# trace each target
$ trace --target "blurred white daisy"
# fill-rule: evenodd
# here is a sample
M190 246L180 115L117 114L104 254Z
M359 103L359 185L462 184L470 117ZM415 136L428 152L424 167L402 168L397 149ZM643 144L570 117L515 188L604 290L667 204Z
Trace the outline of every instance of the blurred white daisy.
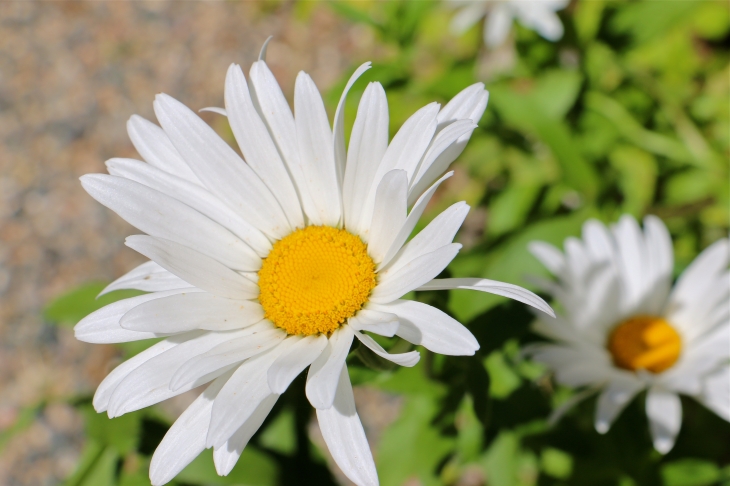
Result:
M710 246L688 267L672 289L673 250L670 237L662 221L652 216L645 217L643 233L634 217L624 216L610 230L597 221L588 221L583 227L583 239L570 238L565 241L565 253L544 242L532 242L529 249L557 278L558 282L542 281L541 286L562 306L557 319L537 319L535 331L557 342L553 344L538 344L529 348L529 353L554 371L557 382L572 387L588 387L586 391L600 390L595 415L595 428L600 433L606 433L615 419L636 394L647 389L646 410L655 449L662 453L668 452L673 446L682 421L682 410L679 393L695 398L724 419L730 420L730 241L723 239Z
M452 33L461 34L486 16L483 31L484 44L490 48L494 48L504 43L508 36L514 19L518 20L523 26L536 32L545 39L552 41L557 41L563 36L564 28L556 12L568 6L569 0L446 0L451 5L459 9L452 19L451 26Z
M388 144L388 106L382 85L371 82L362 96L347 151L345 147L343 113L346 92L370 64L361 65L344 89L331 130L320 94L310 77L302 71L295 82L294 115L263 58L252 65L248 81L238 65L230 66L225 83L225 108L215 110L227 116L243 158L187 107L165 94L158 95L153 105L161 127L134 115L128 124L130 138L144 160L112 159L106 162L110 175L85 175L80 179L87 192L147 235L129 236L125 244L151 259L105 289L137 289L151 293L111 304L83 319L74 329L78 340L95 343L113 343L164 337L160 342L120 365L100 384L93 401L96 410L115 418L212 382L173 425L153 455L149 475L156 486L168 482L206 448L212 447L218 474L228 475L248 442L291 381L309 366L305 393L316 411L321 432L332 456L347 477L359 485L376 485L379 478L356 410L345 361L354 338L378 355L406 367L418 363L418 351L390 355L365 332L401 337L434 352L452 355L472 355L480 346L469 330L446 314L428 305L400 298L412 290L471 289L504 295L552 313L543 300L520 287L483 279L435 279L461 249L452 241L469 209L463 201L448 208L411 240L407 241L435 190L451 173L440 177L462 150L486 107L488 96L481 83L468 87L442 108L435 102L413 114Z

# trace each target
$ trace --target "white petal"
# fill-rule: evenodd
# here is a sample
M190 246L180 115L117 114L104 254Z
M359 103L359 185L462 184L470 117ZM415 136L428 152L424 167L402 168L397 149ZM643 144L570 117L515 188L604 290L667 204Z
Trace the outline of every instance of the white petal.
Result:
M341 369L349 352L354 336L354 330L347 324L338 329L330 336L328 345L316 360L311 365L308 373L306 387L306 395L313 407L320 409L326 409L331 407L334 400Z
M223 331L243 328L261 321L264 317L264 311L259 303L251 301L226 299L209 293L185 293L158 299L139 305L125 314L121 321L121 326L126 329L162 333L176 333L199 329L217 331Z
M437 134L423 158L416 174L411 182L411 186L409 190L409 204L414 202L429 185L447 170L448 166L462 153L468 140L463 138L472 132L477 125L470 120L459 120L454 122Z
M429 290L465 289L481 291L513 299L531 306L555 318L555 313L549 305L541 298L532 292L516 285L486 279L470 278L450 278L448 279L435 279L423 285L416 290L420 291Z
M208 429L213 403L219 391L228 378L227 374L214 381L183 413L175 422L165 435L152 457L150 465L150 480L154 486L163 485L170 481L200 454L205 448L205 436Z
M396 271L409 263L414 259L451 243L469 211L469 206L464 202L459 202L454 204L441 213L433 220L399 251L386 267L386 271L391 273Z
M193 171L208 189L227 203L255 227L274 238L281 238L291 231L286 216L275 198L257 175L203 120L181 103L166 95L158 94L154 103L155 113L166 133Z
M643 388L643 384L637 379L614 380L602 391L597 400L595 422L595 429L602 434L606 433L615 419L636 394Z
M316 410L319 426L326 444L334 460L346 476L358 486L375 486L379 484L376 469L363 427L356 410L352 389L346 367L342 366L338 373L338 384L333 406L329 408Z
M123 362L108 374L98 386L93 398L93 403L94 409L98 412L104 412L108 409L109 400L112 394L120 382L133 371L147 361L172 348L187 340L189 337L176 336L161 341Z
M508 8L502 5L497 4L488 15L484 28L484 40L487 47L494 48L504 43L508 35L512 25L512 15Z
M120 326L120 321L123 315L138 305L156 299L187 292L201 292L197 288L186 288L162 292L158 292L125 299L108 305L90 314L77 323L74 329L74 336L81 341L91 343L114 343L127 342L160 337L160 335L152 332L141 332L124 329Z
M366 346L377 355L392 362L405 367L411 367L416 365L420 359L420 354L418 351L414 351L397 354L391 354L387 352L375 341L369 336L356 331L355 332L355 336Z
M341 204L340 187L334 159L333 134L330 128L322 99L314 83L306 73L300 72L297 78L295 88L295 118L297 139L301 166L305 177L304 182L317 210L317 214L308 214L315 224L321 224L329 226L337 226L341 218Z
M416 258L407 264L392 273L385 272L380 275L380 281L373 291L370 298L371 302L383 304L394 301L409 292L425 284L440 274L453 259L461 248L461 244L453 243Z
M367 304L366 308L362 309L354 316L348 319L348 323L355 331L366 331L389 337L394 336L398 330L399 326L398 316L392 313L373 310L371 304Z
M80 177L82 185L87 192L98 201L111 209L128 222L149 235L171 240L194 249L232 268L242 270L259 270L262 260L243 242L226 229L202 214L179 201L158 191L133 181L119 177L100 174L91 174Z
M557 248L550 244L539 241L533 241L528 244L528 249L553 275L560 276L564 274L566 270L566 263L564 255Z
M665 454L671 450L674 445L675 440L681 426L682 418L682 406L678 395L674 393L653 388L648 391L646 399L646 412L649 419L650 430L653 440L654 448L660 453Z
M151 260L142 264L130 271L107 286L98 296L101 296L113 291L123 289L131 289L149 292L154 292L172 290L191 287L191 285L163 268Z
M271 348L280 344L286 337L286 333L280 329L267 322L262 323L252 327L228 341L220 344L184 362L171 378L169 387L173 392L184 386L220 369L228 367L264 352Z
M443 181L449 178L453 175L453 171L446 174L433 184L416 202L387 252L377 268L378 271L387 265L393 257L397 254L412 232L434 193Z
M368 253L376 264L381 262L386 253L391 246L398 233L405 223L407 216L407 201L408 181L406 172L402 170L393 170L386 174L378 186L374 202L372 218L367 236L368 246Z
M371 68L371 62L366 62L358 67L349 79L341 95L336 111L333 125L334 129L334 149L338 180L342 183L345 171L345 166L347 155L345 147L344 124L344 114L346 98L350 89L355 82L363 73Z
M398 316L400 324L397 334L403 338L414 344L420 345L435 353L447 355L473 355L480 346L476 339L469 330L460 323L443 312L429 305L414 301L398 300L385 305L370 304L373 308L383 312L393 313Z
M614 261L616 258L615 251L615 246L611 235L605 225L599 221L594 219L590 219L583 224L582 231L582 238L589 253L592 261Z
M222 226L237 236L260 256L265 257L271 249L271 243L264 234L244 219L229 206L202 186L188 182L175 176L161 171L151 166L132 159L124 159L114 158L106 162L107 167L110 174L127 178L156 190L183 203L201 213Z
M212 112L227 117L228 115L227 111L223 108L219 107L205 107L200 109L199 108L198 112Z
M147 163L159 169L200 185L200 182L174 146L163 130L155 124L137 115L133 115L127 122L127 128L130 139L139 153Z
M262 119L265 123L283 159L287 166L295 184L305 212L313 221L318 221L318 213L307 182L307 176L304 172L300 160L296 129L294 117L285 97L275 78L264 61L260 61L253 64L250 71L251 89L251 95Z
M272 393L268 386L267 374L269 368L278 356L288 351L293 340L286 339L279 345L247 360L242 364L237 369L221 391L213 407L211 423L206 442L206 446L220 448L252 415L261 403L269 397Z
M238 300L243 299L252 299L258 297L258 286L254 283L217 261L192 249L168 240L139 235L127 237L124 244L153 260L171 272L199 288L219 296Z
M375 182L380 181L387 172L398 169L406 171L409 183L412 179L424 154L430 145L437 128L437 117L440 105L434 102L427 105L420 109L410 117L406 121L397 132L387 149L374 179Z
M730 422L730 365L724 365L720 369L706 377L703 384L703 392L700 401L707 407L725 420Z
M484 88L484 84L480 82L472 85L464 89L448 102L438 114L439 131L444 128L453 121L465 119L471 119L475 124L479 122L488 104L489 94Z
M667 280L671 282L671 277L674 265L673 252L671 237L666 227L662 221L655 216L649 215L644 220L645 235L648 248L649 267L651 272L653 281L659 283Z
M231 127L245 159L274 195L283 209L292 228L304 227L304 220L296 190L273 141L264 123L259 116L253 104L245 77L239 66L233 64L229 67L225 84L225 97L226 109Z
M302 371L319 357L327 346L329 340L323 335L314 335L304 337L293 345L288 353L280 355L268 370L268 381L269 387L273 393L281 394L287 389L290 384Z
M388 145L388 134L389 120L387 100L384 89L379 83L370 83L361 98L350 139L345 170L343 186L343 200L345 227L354 234L364 233L371 220L372 207L366 207L366 203L369 198L371 189L378 186L374 183L374 177Z
M263 400L246 421L222 446L215 448L213 456L217 473L221 476L227 476L231 471L239 459L244 449L251 438L261 426L278 399L279 395L275 394L271 394Z
M627 214L620 218L619 222L612 227L612 231L619 250L619 267L621 271L627 296L626 309L630 309L639 304L646 295L647 285L647 250L642 233L636 220Z
M213 347L239 335L243 331L231 331L223 333L216 333L197 331L193 331L182 337L192 336L184 342L156 356L142 364L123 379L113 392L108 405L108 416L113 418L160 402L202 385L216 378L226 372L231 367L219 369L185 386L174 391L170 390L169 385L172 377L178 368L190 357L204 352Z
M539 4L522 4L515 2L514 4L518 11L519 18L521 23L535 31L541 36L546 39L554 42L560 39L563 35L564 29L559 17L546 6Z
M486 3L478 2L471 2L462 8L455 14L450 23L450 29L453 34L460 35L467 31L472 26L478 22L485 15L486 7L485 9Z

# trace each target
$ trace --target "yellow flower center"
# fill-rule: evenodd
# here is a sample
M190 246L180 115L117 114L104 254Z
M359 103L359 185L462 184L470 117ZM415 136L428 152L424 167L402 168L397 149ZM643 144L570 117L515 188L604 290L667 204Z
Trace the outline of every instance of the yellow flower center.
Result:
M260 291L259 300L265 312L265 317L291 335L330 334L363 307L376 283L375 264L368 254L366 245L356 236L344 230L326 226L310 226L295 231L273 245L273 249L265 259L258 273Z
M608 348L613 358L614 364L621 368L632 370L644 369L654 373L659 373L669 368L678 360L682 347L681 338L675 329L663 318L650 316L636 316L621 323L613 330L608 341Z

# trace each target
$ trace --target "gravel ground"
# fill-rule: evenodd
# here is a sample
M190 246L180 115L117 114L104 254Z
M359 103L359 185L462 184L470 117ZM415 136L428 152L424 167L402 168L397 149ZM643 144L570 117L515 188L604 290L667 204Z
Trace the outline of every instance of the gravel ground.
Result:
M275 35L268 52L269 64L289 96L298 70L307 70L321 89L327 89L356 63L375 57L371 33L346 24L320 3L194 2L166 3L5 2L0 3L0 434L12 429L26 408L50 402L31 425L0 448L0 485L55 485L73 469L82 445L82 421L62 399L90 393L118 359L114 347L77 343L69 329L52 327L42 321L41 310L49 300L80 284L94 280L110 281L143 261L141 257L123 246L124 237L136 231L89 197L81 188L77 178L84 173L104 171L104 160L113 157L138 157L127 137L125 123L133 112L153 120L152 103L155 93L166 92L193 108L222 105L223 82L228 65L234 61L245 67L255 60L266 36ZM202 116L217 129L224 129L225 118L209 113ZM374 398L362 406L366 426ZM386 414L394 418L392 397Z

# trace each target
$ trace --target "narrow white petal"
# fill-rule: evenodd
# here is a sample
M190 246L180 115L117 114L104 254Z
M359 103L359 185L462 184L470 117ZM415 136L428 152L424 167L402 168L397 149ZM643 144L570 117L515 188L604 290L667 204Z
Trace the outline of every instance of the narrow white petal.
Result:
M179 417L168 431L154 453L150 465L150 479L153 486L160 486L170 481L200 454L205 448L205 438L208 429L213 403L218 393L230 375L224 375L215 380Z
M247 327L260 321L264 318L264 311L259 303L252 301L227 299L203 292L204 293L185 293L154 300L137 306L125 314L121 321L121 325L124 329L161 333L176 333L199 329L203 330L224 331Z
M288 353L280 355L268 370L268 381L269 387L273 393L281 394L287 389L290 384L302 371L319 357L328 345L328 339L323 335L312 335L303 338L297 342L295 342Z
M330 336L328 346L311 365L308 373L306 387L306 395L313 407L320 409L327 409L331 407L334 400L341 369L344 365L348 353L354 337L354 330L348 325L343 325Z
M100 413L106 411L112 394L120 382L133 371L147 361L172 348L187 340L186 336L175 336L161 341L123 362L108 374L102 381L97 388L93 398L93 405L95 410Z
M366 331L389 337L394 336L398 330L399 326L399 321L398 316L392 313L378 311L373 309L371 304L367 304L365 309L360 310L354 317L349 318L348 323L355 331Z
M212 112L227 117L228 115L227 111L223 108L219 107L207 107L197 110L200 112Z
M616 257L615 252L615 246L611 235L605 225L599 221L594 219L590 219L583 224L582 231L582 238L590 255L592 260L599 261L614 261Z
M127 122L127 131L134 146L146 162L159 169L200 185L200 182L174 146L163 130L155 124L137 115L133 115Z
M386 272L394 272L406 265L414 259L451 243L469 211L469 206L464 202L459 202L454 204L440 214L433 220L399 251L386 267Z
M262 260L243 242L226 229L206 216L177 200L158 191L133 181L121 177L99 174L81 176L82 187L95 199L111 209L128 222L149 235L170 240L194 249L232 268L242 270L259 270Z
M275 198L254 171L238 156L234 150L194 113L181 103L167 95L161 94L156 97L154 106L157 117L168 136L193 171L208 189L227 203L257 228L273 238L281 238L291 231L286 216Z
M405 367L411 367L416 365L420 359L420 353L417 351L413 351L397 354L391 354L386 351L375 341L369 336L356 331L355 332L355 336L366 346L377 355L392 362Z
M257 285L219 262L207 256L192 249L168 240L139 235L127 237L125 244L129 247L153 260L169 271L199 288L216 295L237 300L257 298L259 289Z
M640 303L646 294L648 281L647 256L647 250L643 235L636 220L627 214L620 218L619 222L611 227L619 252L619 266L623 279L623 284L626 289L626 308L629 309Z
M446 171L450 165L463 151L468 139L461 141L462 137L472 132L477 125L470 120L459 120L454 122L437 134L419 166L418 170L411 183L409 191L409 204L414 202L430 184Z
M288 351L293 340L286 339L279 345L247 360L242 364L237 369L221 391L213 407L211 422L205 446L220 448L252 415L262 402L268 398L272 393L268 386L267 376L269 367L281 354Z
M504 43L508 35L512 25L512 15L508 7L497 3L487 16L484 28L484 40L487 47L494 48Z
M393 138L384 155L375 177L375 182L380 181L387 172L398 169L406 171L409 183L412 179L424 154L431 143L437 127L437 121L440 105L434 102L425 106L412 115L401 127Z
M469 86L461 91L448 102L438 114L439 129L442 129L450 123L457 120L467 119L471 119L475 124L479 122L485 110L488 103L489 93L484 88L484 84L480 82Z
M182 387L220 369L228 367L264 352L271 348L280 344L286 337L286 333L280 329L267 322L263 322L258 325L253 326L229 341L219 344L205 352L194 357L184 362L171 378L169 386L172 391L176 391Z
M715 283L714 280L727 270L730 259L730 239L721 239L704 250L689 266L678 279L670 298L670 305L675 308L680 309L687 306L691 306L702 299L708 288Z
M662 454L665 454L673 448L675 440L681 426L682 418L682 407L678 394L654 388L648 391L646 399L646 412L649 419L650 430L653 440L654 448Z
M191 285L163 268L152 261L148 261L135 268L105 287L99 295L101 296L113 291L123 289L131 289L149 292L154 292L172 290L191 287Z
M248 245L261 257L265 257L271 249L271 244L267 237L232 209L225 203L203 187L162 171L151 166L132 159L124 159L114 158L106 162L107 167L110 174L126 178L144 185L156 190L183 203L201 213L230 231Z
M453 17L450 23L450 31L456 35L461 35L480 20L485 15L486 9L486 5L481 2L472 2L459 10Z
M237 431L222 446L215 448L213 456L217 474L221 476L227 476L231 471L239 459L244 449L252 437L261 426L273 407L277 402L279 395L275 394L271 394L263 400L251 415Z
M410 235L431 199L433 195L442 182L453 175L453 171L446 174L437 181L417 200L403 225L396 236L393 242L380 263L377 268L378 271L386 266L390 261L399 251Z
M435 353L447 355L473 355L480 346L476 339L469 330L460 323L443 312L429 305L414 301L404 300L398 300L385 305L370 304L373 309L397 315L400 323L397 334L401 337L414 344L420 345Z
M393 170L386 174L378 186L374 202L372 218L366 238L368 242L368 253L376 264L381 262L386 253L391 246L398 233L405 223L407 216L407 201L408 181L406 172L402 170Z
M225 100L228 117L232 130L246 161L267 186L282 207L292 228L304 227L304 220L299 201L294 185L283 161L264 123L259 116L253 104L245 77L239 66L233 64L229 67L225 84Z
M644 386L638 379L628 380L613 380L601 393L598 398L596 406L595 423L595 427L596 431L602 434L606 433L615 419L625 407Z
M358 486L375 486L379 484L376 469L363 427L356 410L352 389L346 367L342 366L338 373L338 384L333 406L326 409L316 409L319 426L326 444L334 460L346 476Z
M370 300L375 303L384 304L395 300L425 284L440 274L453 259L461 248L461 244L453 243L416 258L396 271L390 273L386 272L380 275L381 280L372 292Z
M528 250L554 275L559 276L563 275L566 270L566 263L565 258L561 251L552 245L541 241L533 241L528 244Z
M194 292L201 292L195 288L184 288L168 291L151 293L118 301L108 305L90 314L77 323L74 329L74 336L81 341L91 343L117 343L134 341L160 337L160 335L152 332L143 332L128 330L121 327L120 323L122 316L135 307L149 301L181 293Z
M730 422L730 365L726 364L716 371L705 377L703 385L703 392L700 401L711 410L726 421Z
M265 40L265 41L262 46L259 56L258 60L261 61L265 61L267 53L268 46L270 42L273 38L275 36L271 35Z
M299 159L305 178L304 182L317 210L317 214L308 214L315 224L334 226L339 224L342 215L340 188L334 156L333 138L322 99L314 83L306 73L300 72L297 78L295 88L295 119L297 140L299 149Z
M472 278L450 278L448 279L435 279L416 289L420 291L429 290L464 289L481 291L513 299L531 306L555 318L555 313L549 305L541 298L532 292L516 285L486 279Z
M374 177L388 145L388 136L389 120L387 100L384 89L380 83L370 83L361 98L351 136L347 156L343 186L343 200L345 227L354 234L360 234L364 232L371 220L372 206L366 207L372 186L378 187L374 182Z
M304 210L308 217L314 221L318 222L318 212L309 188L300 158L294 117L285 97L273 74L263 60L253 64L250 71L251 89L251 95L262 119L265 123L282 157L288 168L297 189Z
M214 379L228 371L229 367L216 370L185 386L174 391L170 390L169 385L173 375L182 364L192 356L204 352L213 347L239 335L243 331L231 331L223 333L215 333L199 331L193 331L187 334L189 339L143 363L123 379L118 385L110 397L108 408L108 416L112 418L150 406L202 385Z
M366 62L358 67L348 81L341 95L336 111L333 125L334 129L334 150L338 179L342 185L344 177L347 154L345 147L344 125L345 105L347 95L350 89L357 79L366 71L371 68L371 62Z

